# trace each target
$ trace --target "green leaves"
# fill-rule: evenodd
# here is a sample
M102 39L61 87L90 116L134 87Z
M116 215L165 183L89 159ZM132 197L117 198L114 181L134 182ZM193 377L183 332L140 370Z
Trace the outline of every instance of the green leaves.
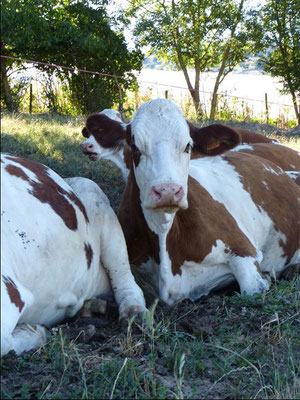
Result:
M107 1L95 0L91 1L43 0L2 0L2 54L27 59L57 64L64 66L95 71L106 74L115 74L124 78L118 79L125 89L133 85L135 81L135 77L125 78L126 73L132 70L140 70L142 63L142 54L139 50L128 51L123 34L112 29L108 15L105 8ZM70 74L67 70L55 72L57 77L63 80L67 80L71 91L71 98L79 113L88 113L111 107L113 103L118 101L119 92L115 79L87 74ZM46 72L51 76L54 68L38 65L36 67ZM12 63L8 62L6 67L10 67Z

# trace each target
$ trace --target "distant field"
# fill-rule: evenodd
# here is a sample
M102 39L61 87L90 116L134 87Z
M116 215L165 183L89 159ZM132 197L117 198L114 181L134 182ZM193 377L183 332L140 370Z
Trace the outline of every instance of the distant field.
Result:
M291 95L281 94L282 86L279 80L261 72L253 70L248 73L234 72L229 74L224 80L219 89L219 93L225 93L231 96L242 97L239 101L238 106L242 109L242 103L247 103L257 118L264 118L265 114L265 94L266 92L269 104L269 114L271 118L275 119L281 114L290 119L295 119ZM153 97L164 97L166 89L168 91L169 98L183 104L189 96L183 73L180 71L171 71L161 70L143 69L138 77L140 84L140 89L141 95L151 89ZM201 102L206 104L207 109L209 109L211 93L213 90L217 72L201 73L200 84L200 96ZM191 82L194 82L194 73L190 71ZM228 98L228 103L232 102L232 98ZM281 105L272 104L270 103L278 103Z
M186 300L171 308L159 303L153 306L145 322L137 321L124 325L119 322L116 308L112 303L110 314L90 319L75 318L49 332L49 342L40 350L27 353L20 357L10 353L1 360L1 399L19 398L24 399L95 399L108 398L159 399L300 399L300 278L295 276L290 279L273 282L268 293L251 297L243 297L236 293L238 287L234 285L223 291L205 296L195 302ZM80 133L85 120L54 116L21 115L15 116L4 114L2 120L2 151L22 155L41 162L51 167L63 177L84 176L97 182L109 198L114 210L118 206L124 185L121 175L111 162L92 162L80 152L80 144L84 139ZM262 130L290 147L300 150L300 139L296 137L277 136L275 128L261 126ZM255 131L258 125L250 125Z

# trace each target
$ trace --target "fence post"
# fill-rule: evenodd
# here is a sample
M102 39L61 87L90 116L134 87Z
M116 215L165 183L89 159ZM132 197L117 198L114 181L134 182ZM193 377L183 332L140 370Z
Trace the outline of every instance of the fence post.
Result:
M32 87L32 83L30 83L30 91L29 106L29 113L32 114L32 102L33 98Z
M269 115L268 104L267 93L265 93L265 99L266 115L266 122L268 125Z
M165 93L165 98L168 99L168 90L166 90Z

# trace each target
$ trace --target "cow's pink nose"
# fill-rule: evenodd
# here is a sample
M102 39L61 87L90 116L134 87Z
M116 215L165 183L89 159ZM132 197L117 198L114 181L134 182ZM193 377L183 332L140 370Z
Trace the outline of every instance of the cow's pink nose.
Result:
M162 184L160 185L156 185L151 188L151 196L157 206L161 206L176 205L180 202L183 197L184 193L182 186L180 186L176 184Z
M94 145L91 143L82 143L81 146L83 153L87 153L94 152Z

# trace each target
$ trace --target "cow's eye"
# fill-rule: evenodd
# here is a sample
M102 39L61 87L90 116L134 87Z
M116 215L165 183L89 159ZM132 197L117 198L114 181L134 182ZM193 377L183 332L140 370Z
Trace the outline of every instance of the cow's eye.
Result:
M192 147L190 143L188 143L184 151L186 153L190 154L191 150Z
M134 144L133 145L132 143L131 148L134 154L135 153L136 154L140 154L141 153L137 146Z

